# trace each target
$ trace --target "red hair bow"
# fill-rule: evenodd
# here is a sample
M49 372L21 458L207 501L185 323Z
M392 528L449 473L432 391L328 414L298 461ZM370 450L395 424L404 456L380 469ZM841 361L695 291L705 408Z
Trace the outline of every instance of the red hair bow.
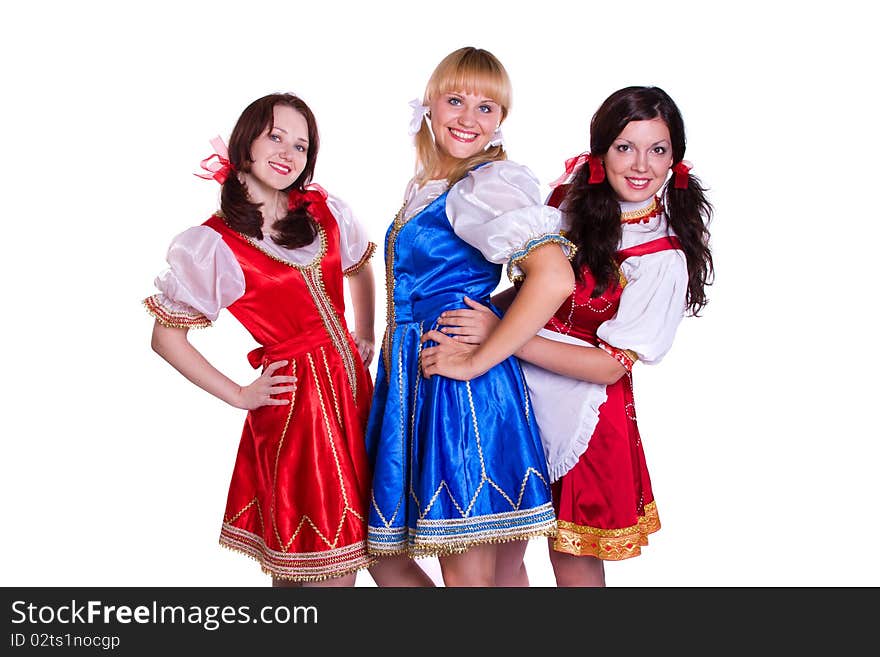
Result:
M313 183L306 186L303 191L294 189L289 192L288 197L288 210L295 210L306 203L317 202L322 202L327 199L328 194L320 185Z
M674 173L674 188L679 189L684 189L688 188L689 180L689 171L693 168L693 164L685 159L672 166L672 170Z
M590 173L588 181L589 184L598 184L605 180L605 174L603 162L600 158L591 156L591 154L586 152L565 161L565 172L556 180L550 184L551 188L557 187L579 171L582 166L587 163Z
M208 173L204 174L195 173L196 176L207 180L213 179L217 181L220 185L224 184L229 175L234 169L228 158L228 149L220 136L215 136L210 142L216 152L200 162L200 167Z

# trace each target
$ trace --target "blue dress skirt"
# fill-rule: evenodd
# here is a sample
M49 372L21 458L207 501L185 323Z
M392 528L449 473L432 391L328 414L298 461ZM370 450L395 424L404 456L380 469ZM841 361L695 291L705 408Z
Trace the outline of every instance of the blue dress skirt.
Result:
M455 235L445 213L447 191L406 222L399 216L388 230L385 243L388 322L381 352L366 439L373 475L368 534L368 550L376 555L405 553L417 557L463 552L473 545L526 539L534 536L554 534L556 529L545 457L519 363L513 356L466 383L436 375L426 380L419 370L420 337L437 326L436 321L442 311L466 307L462 299L466 295L487 305L501 277L502 266L487 261L479 251Z

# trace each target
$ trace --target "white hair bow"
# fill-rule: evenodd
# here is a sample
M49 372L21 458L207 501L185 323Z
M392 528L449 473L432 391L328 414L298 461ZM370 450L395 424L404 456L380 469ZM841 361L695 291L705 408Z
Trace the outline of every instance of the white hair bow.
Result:
M501 130L499 126L494 132L491 138L486 147L487 149L491 147L502 146L503 144L503 135Z
M416 135L420 130L422 122L431 109L428 106L422 105L422 101L417 98L409 102L409 104L412 109L412 118L409 125L408 135L412 136Z

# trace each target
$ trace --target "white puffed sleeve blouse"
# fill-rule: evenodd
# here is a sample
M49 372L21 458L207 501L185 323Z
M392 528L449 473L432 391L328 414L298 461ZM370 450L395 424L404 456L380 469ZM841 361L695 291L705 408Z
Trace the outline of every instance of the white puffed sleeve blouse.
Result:
M677 329L685 313L688 278L685 255L679 249L671 249L645 255L628 257L620 266L626 281L615 316L598 326L597 335L606 351L630 351L646 364L656 364L670 350ZM523 361L523 366L548 463L551 481L555 481L572 468L586 449L599 420L599 410L607 397L606 386L560 375ZM668 227L665 215L661 214L642 224L626 224L622 226L621 250L675 234ZM542 329L539 336L588 348L594 345L568 335ZM628 212L646 204L621 203L621 212Z
M245 280L241 267L230 249L219 234L207 226L195 226L182 232L172 240L166 258L169 267L158 275L154 283L159 292L143 301L148 310L160 322L170 327L195 328L211 325L218 317L220 310L229 306L245 293ZM355 274L368 260L377 247L368 239L366 231L346 203L337 197L328 194L327 204L339 227L341 264L345 275ZM260 248L274 256L300 266L309 265L318 254L320 247L319 239L295 250L280 246L265 234L262 240L254 240Z
M514 281L524 276L519 264L536 248L549 242L559 243L570 258L575 250L571 243L560 234L562 227L562 216L559 210L542 203L538 179L527 167L508 160L487 163L474 170L451 187L446 203L446 215L456 235L481 252L488 261L507 265L509 278ZM403 218L408 219L419 212L448 188L446 180L432 180L420 185L411 182L407 190Z
M678 327L685 314L688 282L687 262L684 253L678 249L670 249L646 255L629 257L621 263L621 270L626 280L617 314L598 328L597 335L602 341L618 349L633 351L643 363L657 364L671 348ZM664 213L644 224L625 224L622 231L621 250L667 236L674 236L674 232L669 230ZM621 203L622 211L626 212L629 204Z

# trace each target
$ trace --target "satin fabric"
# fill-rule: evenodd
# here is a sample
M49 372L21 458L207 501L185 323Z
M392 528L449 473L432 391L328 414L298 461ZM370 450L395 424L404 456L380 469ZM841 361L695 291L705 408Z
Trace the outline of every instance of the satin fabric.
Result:
M511 357L474 380L463 382L439 376L423 379L419 369L420 337L435 325L441 311L464 307L463 295L487 303L501 277L501 266L487 261L479 251L455 235L446 214L446 192L405 223L391 225L385 240L386 272L390 309L367 432L367 451L374 473L368 537L369 552L379 554L408 553L413 556L459 552L474 544L504 541L553 534L555 527L545 461L518 360Z
M296 391L278 396L291 400L289 405L260 407L248 413L231 479L219 543L255 558L266 572L276 578L306 581L337 577L369 565L372 561L366 550L366 519L369 488L369 471L363 439L373 385L345 325L342 269L340 262L338 225L325 203L314 202L309 210L319 224L322 247L308 267L295 266L272 257L214 216L204 224L220 234L240 264L247 284L244 294L228 308L261 346L249 354L250 363L259 369L276 360L290 361L275 373L297 376Z
M559 530L553 546L555 550L579 556L591 556L606 560L620 560L640 555L641 546L648 544L648 535L660 529L660 522L635 413L632 375L628 371L621 379L605 388L606 398L598 410L598 420L585 450L573 467L553 483L553 495ZM585 266L573 294L564 302L545 328L549 330L560 331L594 345L598 344L597 329L617 313L624 288L616 277L601 295L591 298L596 280ZM647 255L679 247L677 238L664 238L618 252L617 259L619 263L631 256Z

